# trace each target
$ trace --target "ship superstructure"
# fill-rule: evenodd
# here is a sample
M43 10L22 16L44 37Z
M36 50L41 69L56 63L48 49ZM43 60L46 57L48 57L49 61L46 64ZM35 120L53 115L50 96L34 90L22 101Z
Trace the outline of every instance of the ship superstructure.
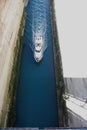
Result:
M36 62L42 61L41 60L43 57L44 47L44 43L43 36L42 36L38 33L37 33L34 38L34 58Z

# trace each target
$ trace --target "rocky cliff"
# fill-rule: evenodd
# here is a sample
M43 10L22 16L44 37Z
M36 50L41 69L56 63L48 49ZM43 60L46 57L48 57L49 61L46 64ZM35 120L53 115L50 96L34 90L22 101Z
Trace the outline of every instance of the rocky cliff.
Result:
M10 80L11 80L12 68L14 61L14 50L16 46L17 42L18 34L21 23L21 21L23 14L24 7L27 3L29 1L25 0L0 0L0 126L5 126L6 122L6 117L7 109L9 105L8 93Z
M65 78L65 82L66 94L70 95L69 96L68 98L70 99L66 100L68 112L68 123L69 127L87 127L87 113L86 115L87 111L87 78Z

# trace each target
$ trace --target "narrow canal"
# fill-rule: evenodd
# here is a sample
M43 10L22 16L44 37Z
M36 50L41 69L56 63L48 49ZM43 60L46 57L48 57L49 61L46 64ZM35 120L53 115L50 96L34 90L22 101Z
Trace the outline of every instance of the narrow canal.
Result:
M20 70L19 82L18 89L16 107L16 118L15 127L37 127L41 128L48 127L57 127L58 125L57 103L56 94L56 86L55 81L54 64L53 48L52 35L51 25L50 6L50 0L29 0L26 11L27 13L27 17L25 29L24 38L24 45L22 53L21 63ZM34 45L33 44L33 33L37 32L38 31L42 33L43 33L45 44L47 44L47 48L45 52L44 51L44 56L41 62L37 63L35 61L33 56L33 52L30 46Z

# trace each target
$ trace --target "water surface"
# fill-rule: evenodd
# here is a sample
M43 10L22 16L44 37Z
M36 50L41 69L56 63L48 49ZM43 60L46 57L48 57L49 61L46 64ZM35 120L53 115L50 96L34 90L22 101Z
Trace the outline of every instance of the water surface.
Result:
M23 47L21 63L20 72L19 82L18 89L17 97L16 110L17 116L15 126L18 127L38 127L42 128L47 127L57 127L58 125L57 109L56 92L55 76L54 69L53 49L52 34L51 28L50 13L50 0L29 0L29 2L26 10L27 14L27 18L26 23L24 37L24 47ZM45 43L48 46L44 54L43 60L39 63L36 63L33 56L33 51L31 50L30 45L33 45L33 34L38 31L42 33L44 37Z

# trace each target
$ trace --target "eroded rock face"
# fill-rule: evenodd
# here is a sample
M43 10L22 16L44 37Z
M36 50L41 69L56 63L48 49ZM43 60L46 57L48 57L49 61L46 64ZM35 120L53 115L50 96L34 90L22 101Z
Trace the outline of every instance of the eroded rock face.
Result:
M2 9L3 10L6 3L6 0L0 0L0 14L2 13Z
M87 78L65 78L65 85L66 93L71 95L75 98L82 100L82 101L87 101ZM68 123L69 127L87 127L87 120L85 120L81 117L73 112L74 111L68 110ZM83 103L85 104L86 102Z
M18 33L20 26L20 24L23 12L25 3L23 3L27 0L0 0L0 122L1 123L2 117L1 117L3 112L5 116L6 114L6 108L5 106L7 98L9 82L10 81L12 68L13 62L13 52L16 45L16 41L17 39ZM5 110L3 109L5 108ZM4 116L3 118L5 118ZM0 125L1 126L2 126L1 124ZM3 107L4 105L4 108Z
M26 7L28 3L28 0L24 0L25 4Z
M66 92L74 96L75 97L82 98L83 99L87 99L87 78L65 78L66 90Z

